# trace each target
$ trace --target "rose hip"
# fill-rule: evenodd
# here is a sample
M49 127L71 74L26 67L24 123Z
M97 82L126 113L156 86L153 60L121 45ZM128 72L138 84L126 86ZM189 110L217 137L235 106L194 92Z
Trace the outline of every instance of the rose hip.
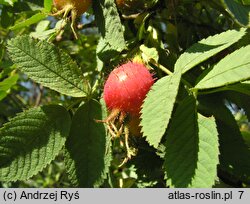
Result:
M108 108L110 111L115 110L119 110L120 112L127 113L133 115L139 115L141 106L147 94L154 82L152 75L148 70L146 66L140 63L130 62L122 65L112 71L109 76L105 84L104 89L104 99Z

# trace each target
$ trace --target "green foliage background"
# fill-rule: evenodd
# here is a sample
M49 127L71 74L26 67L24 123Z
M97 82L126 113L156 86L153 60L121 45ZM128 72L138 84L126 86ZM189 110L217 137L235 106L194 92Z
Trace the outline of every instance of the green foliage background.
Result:
M88 11L78 18L77 32L80 39L75 39L70 27L70 19L65 20L51 15L55 10L51 0L28 1L16 0L0 0L0 186L8 187L157 187L250 187L250 128L249 124L250 110L250 21L250 2L234 0L156 0L152 1L144 0L135 7L118 9L114 0L95 0ZM96 123L95 119L105 119L108 113L102 100L103 85L109 73L117 66L135 58L148 66L157 80L142 105L141 116L142 138L130 136L130 143L137 150L137 154L123 166L118 166L127 154L120 141L123 137L112 140L105 125L101 123Z

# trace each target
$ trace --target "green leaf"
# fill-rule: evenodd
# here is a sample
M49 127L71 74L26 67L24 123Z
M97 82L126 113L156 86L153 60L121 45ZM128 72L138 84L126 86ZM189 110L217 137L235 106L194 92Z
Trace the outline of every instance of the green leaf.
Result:
M95 119L101 119L106 117L106 115L102 113L102 107L98 102L94 101L90 101L80 106L74 116L70 132L70 136L66 142L65 159L66 168L69 175L70 180L75 186L82 187L97 187L101 185L106 177L109 167L111 160L111 143L110 138L106 131L104 123L99 123L95 122Z
M219 63L215 65L211 71L201 79L195 87L195 89L203 89L214 88L246 80L250 78L250 45L247 46L242 48L236 51L222 59Z
M215 181L217 177L217 166L219 163L219 148L218 133L216 128L216 124L214 118L207 118L199 114L198 115L198 119L199 139L199 145L198 158L197 165L194 178L192 179L192 183L189 187L196 188L211 188L214 184Z
M146 142L144 143L140 143L138 146L138 151L135 157L131 157L133 158L129 161L129 164L131 164L135 166L137 177L138 175L137 182L137 187L139 186L141 182L151 183L155 182L154 186L147 186L150 187L154 187L156 183L157 184L161 185L163 183L161 183L163 175L162 169L163 161L156 153L154 148L153 147L149 147L147 143ZM149 162L144 162L146 161L151 161Z
M178 93L181 76L181 72L177 72L172 75L164 77L159 80L153 85L146 98L142 107L141 123L143 135L149 143L151 145L157 148L161 140L161 139L165 132L169 122L174 106L176 98Z
M50 25L51 22L48 20L43 20L38 23L34 32L30 32L30 37L42 40L48 39L52 34L56 32L56 25L54 29L48 29Z
M49 164L58 154L64 145L70 129L70 117L67 111L62 106L54 105L50 105L37 108L34 108L19 114L3 126L0 130L0 181L8 181L25 180L34 175L35 175Z
M225 0L223 1L229 11L230 14L234 17L237 22L244 26L250 26L250 7L248 3L248 6L245 6L237 2L234 1L236 0Z
M14 64L9 60L8 61L4 61L0 62L0 65L2 69L0 73L0 80L2 80L2 79L11 75L13 74L11 72L16 68L12 65Z
M245 34L247 30L242 28L240 31L232 30L227 31L220 34L214 35L200 41L192 46L183 53L178 59L175 65L175 70L181 70L183 74L184 73L188 71L200 63L206 60L230 46L241 39Z
M243 5L250 5L250 0L233 0Z
M44 7L45 11L50 12L52 7L52 1L54 0L44 0Z
M15 15L15 14L12 9L11 10L9 6L5 6L1 7L1 15L0 24L2 28L9 29L9 27L13 25L15 21L16 16ZM2 41L0 45L2 45L3 47ZM1 52L3 52L2 50L0 53L1 56Z
M227 90L231 90L241 93L245 94L250 96L250 83L246 82L242 82L242 83L233 84L228 86L223 87L222 89L223 91Z
M8 93L7 93L11 88L11 87L15 85L19 77L18 74L14 74L16 75L13 75L0 82L0 101L7 96Z
M0 90L0 101L5 98L5 97L9 94L5 91Z
M29 26L36 23L40 21L46 17L47 17L47 14L43 13L38 13L25 20L14 25L15 26L10 27L10 30L14 30Z
M17 0L0 0L0 4L13 6L16 1L17 3Z
M219 151L218 150L218 140L215 122L213 119L199 115L197 121L196 100L192 97L188 97L181 102L173 116L166 138L166 149L164 166L167 182L171 187L208 187L212 187L216 177Z
M105 49L100 49L100 52L104 55L105 51L110 52L120 52L125 49L126 49L126 43L124 37L124 30L117 10L116 5L114 0L100 0L98 1L93 1L93 7L96 20L99 30L103 39L103 43L107 44L105 46L100 46L103 47L107 48Z
M241 131L242 136L244 140L244 141L250 150L250 132L248 131Z
M75 97L82 97L86 96L84 85L84 80L83 75L81 71L78 67L76 63L65 53L52 44L45 41L39 41L31 38L25 35L26 36L20 36L13 39L8 42L8 50L13 62L17 64L21 71L28 75L30 78L46 87L50 88L63 94Z
M230 112L227 109L228 113L227 114L229 118L230 124L227 124L223 121L218 120L218 129L220 136L220 146L221 152L220 165L221 169L241 179L248 179L250 175L250 151L244 141L242 136L240 132L237 128L237 123L234 121L232 116L229 116Z
M140 49L142 53L142 56L143 60L147 62L154 61L156 63L158 63L159 57L159 56L158 52L156 48L149 48L144 45L142 45L141 44Z
M143 16L143 20L139 19L141 18L135 19L135 21L133 21L139 25L139 28L137 33L137 37L139 41L143 40L144 39L147 32L146 24L147 20L150 16L150 13L148 13ZM135 22L137 21L139 20L139 22Z
M113 49L111 45L108 43L107 42L104 38L100 37L97 47L96 54L97 52L97 55L101 61L108 61L116 56L120 54L120 52L117 52L119 51Z
M250 5L250 0L241 0L243 5Z
M214 115L216 119L217 129L219 134L220 152L220 163L219 168L223 171L228 173L233 176L243 180L248 179L250 175L250 151L245 143L241 134L237 123L234 117L230 111L223 103L223 101L218 101L217 96L215 99L211 98L207 98L202 102L203 106L209 107L210 112Z
M191 184L192 178L195 174L195 170L197 165L198 156L197 153L199 149L198 144L198 134L197 117L196 106L195 101L193 97L189 97L182 101L179 105L176 111L173 116L166 136L165 151L165 159L164 164L165 174L167 181L167 185L170 185L170 187L187 187Z
M13 74L15 75L10 76L2 81L0 83L0 91L6 91L10 89L13 85L15 85L19 77L18 74Z

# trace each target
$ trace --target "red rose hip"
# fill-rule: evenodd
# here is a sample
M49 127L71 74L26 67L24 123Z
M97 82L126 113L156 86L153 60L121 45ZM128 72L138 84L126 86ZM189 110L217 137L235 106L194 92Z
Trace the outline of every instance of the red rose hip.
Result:
M118 110L123 113L127 113L133 115L139 115L141 106L147 94L154 82L154 80L151 74L148 70L146 66L140 63L130 62L122 65L112 71L109 76L105 84L104 89L104 98L106 105L110 111L114 110Z

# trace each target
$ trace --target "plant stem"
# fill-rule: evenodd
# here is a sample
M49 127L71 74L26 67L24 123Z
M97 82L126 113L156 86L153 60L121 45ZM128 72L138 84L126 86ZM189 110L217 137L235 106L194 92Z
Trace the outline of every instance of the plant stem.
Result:
M169 75L173 74L174 73L170 71L170 70L163 66L164 65L158 64L159 65L153 64L155 65L164 72ZM182 83L184 84L189 88L193 87L190 83L183 78L181 78Z

